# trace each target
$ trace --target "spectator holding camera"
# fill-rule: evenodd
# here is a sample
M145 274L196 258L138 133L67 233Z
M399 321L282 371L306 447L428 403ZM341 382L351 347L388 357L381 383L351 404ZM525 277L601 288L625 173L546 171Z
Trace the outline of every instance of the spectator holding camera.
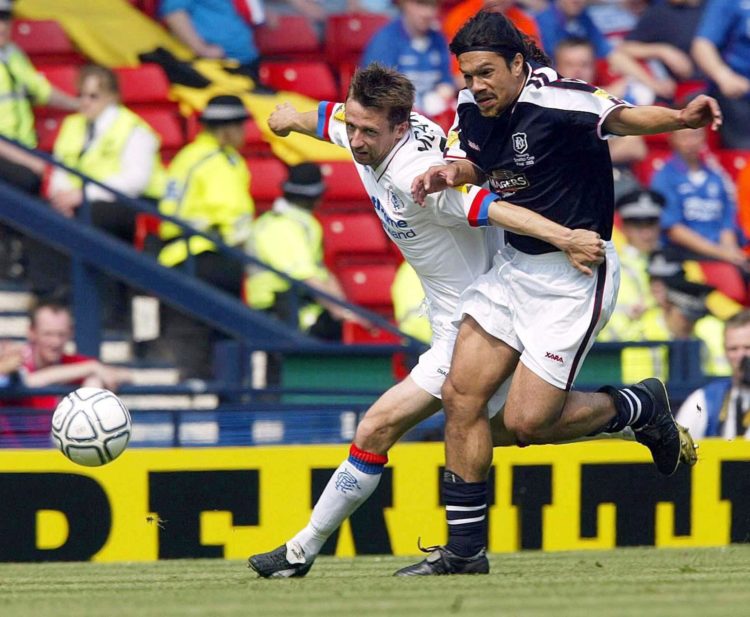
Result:
M696 438L720 436L726 439L732 439L740 437L750 438L750 310L745 310L726 320L724 336L724 346L726 357L732 369L732 376L714 379L705 386L691 393L680 408L676 417L677 422L689 429Z

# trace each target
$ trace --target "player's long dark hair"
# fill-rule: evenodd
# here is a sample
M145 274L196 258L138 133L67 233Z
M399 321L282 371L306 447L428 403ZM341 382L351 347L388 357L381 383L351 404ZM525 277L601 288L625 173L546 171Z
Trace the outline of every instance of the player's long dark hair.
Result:
M469 51L492 51L503 57L509 66L516 54L520 53L524 58L545 66L551 66L551 60L530 38L516 28L502 13L494 11L490 8L481 10L464 24L450 43L450 51L456 56Z

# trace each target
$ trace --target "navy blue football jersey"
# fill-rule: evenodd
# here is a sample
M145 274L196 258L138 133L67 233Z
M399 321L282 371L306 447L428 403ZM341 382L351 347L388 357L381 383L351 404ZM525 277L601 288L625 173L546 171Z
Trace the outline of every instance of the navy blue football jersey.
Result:
M613 179L611 161L602 125L610 111L628 104L585 82L560 77L552 68L528 66L528 78L517 100L498 117L482 117L469 89L459 93L456 121L449 135L445 155L446 159L468 159L486 173L491 190L510 202L533 210L549 219L573 229L596 230L606 241L611 238L614 210ZM539 254L557 250L554 246L531 237L507 233L506 240L517 249L530 254Z

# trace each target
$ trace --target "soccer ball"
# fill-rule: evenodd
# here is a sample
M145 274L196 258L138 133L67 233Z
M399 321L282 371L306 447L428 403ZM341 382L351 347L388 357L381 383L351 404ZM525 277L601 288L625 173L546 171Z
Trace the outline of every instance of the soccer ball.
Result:
M80 388L69 394L59 403L52 417L52 437L57 446L66 457L75 463L86 466L100 466L108 463L116 458L125 450L131 435L131 419L128 410L119 398L108 390L89 387Z

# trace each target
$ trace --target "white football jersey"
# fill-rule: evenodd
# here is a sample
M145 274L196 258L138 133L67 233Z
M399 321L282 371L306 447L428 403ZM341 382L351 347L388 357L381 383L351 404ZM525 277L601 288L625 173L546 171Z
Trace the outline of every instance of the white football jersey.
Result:
M470 226L469 221L474 225L487 225L487 210L490 203L500 197L480 187L468 186L429 195L423 208L411 196L412 180L432 166L445 164L442 151L446 138L441 128L421 115L412 112L409 130L377 168L355 163L361 179L386 232L418 274L426 295L433 332L438 336L452 329L450 321L461 293L479 276L490 268L493 255L502 244L502 230L494 227ZM351 150L347 136L343 103L321 102L319 108L318 137Z

